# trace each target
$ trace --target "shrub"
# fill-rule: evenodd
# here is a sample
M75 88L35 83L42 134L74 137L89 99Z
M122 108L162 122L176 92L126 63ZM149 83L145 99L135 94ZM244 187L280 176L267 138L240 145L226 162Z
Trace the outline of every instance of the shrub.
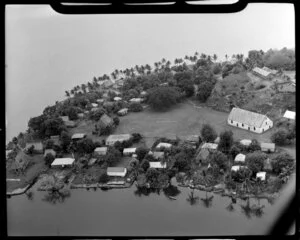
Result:
M181 96L179 92L176 88L172 87L161 87L159 88L154 88L149 91L149 95L148 102L151 107L156 110L162 110L167 109L176 104L180 101Z
M209 155L209 161L210 161L212 165L216 165L221 171L222 168L225 172L228 168L228 165L229 161L226 155L219 151L217 151Z
M50 167L55 158L54 157L51 153L49 153L45 156L44 160L46 165Z
M282 172L283 168L287 169L288 168L292 168L294 165L294 160L289 154L285 153L280 153L282 154L277 155L271 162L273 170L274 173L278 174Z
M203 140L203 141L208 142L212 142L217 138L217 134L213 127L209 124L203 124L201 130L201 136Z
M116 126L119 125L120 121L119 116L118 118L117 116L113 118L113 121Z
M137 133L132 133L132 142L135 143L139 142L142 138L141 134Z
M94 144L92 140L88 138L83 138L85 139L82 139L76 142L75 147L76 147L76 151L79 153L83 154L87 153L91 153L93 152L95 148Z
M101 174L99 178L99 183L107 183L109 181L109 177L106 172L105 172Z
M130 102L129 109L130 111L135 112L139 112L143 110L143 108L141 104L136 102L132 102L131 104Z
M140 167L146 172L150 166L150 164L148 160L145 159L141 162Z
M205 81L206 82L201 82L198 86L198 88L197 97L200 102L206 102L206 101L210 95L214 87L214 86L211 82Z
M255 152L247 154L246 157L246 163L249 169L255 174L263 169L264 165L264 162L266 158L267 160L267 156L266 154L259 151L255 151Z
M284 129L280 129L278 130L271 135L271 141L276 144L279 145L285 145L289 143L288 136L288 132Z

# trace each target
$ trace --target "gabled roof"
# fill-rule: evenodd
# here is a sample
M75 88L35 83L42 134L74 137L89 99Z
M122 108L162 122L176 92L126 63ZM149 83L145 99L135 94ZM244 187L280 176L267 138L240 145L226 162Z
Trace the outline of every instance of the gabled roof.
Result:
M259 74L260 75L264 76L265 77L269 76L271 73L261 68L256 67L252 69L254 70L253 71Z
M162 148L160 147L168 148L172 147L172 144L168 143L161 142L155 147L158 148Z
M219 144L211 143L205 143L200 147L203 149L215 149L213 150L217 149L218 145Z
M93 151L98 152L106 152L107 151L107 147L98 147Z
M296 113L293 111L286 110L286 111L283 116L284 117L286 118L295 120Z
M74 164L72 163L76 160L72 158L57 158L52 162L51 166L64 165L69 165Z
M85 137L87 135L83 133L76 133L72 135L71 139L81 139Z
M239 162L244 162L246 157L244 154L239 153L238 156L237 154L234 160L234 161Z
M106 114L104 113L101 117L99 121L99 124L104 127L110 126L114 123L112 118L111 118Z
M276 74L278 71L274 69L271 69L267 67L263 67L262 69L269 72L273 74Z
M150 168L166 168L166 163L162 164L161 162L149 162L150 166Z
M131 138L131 134L119 134L117 135L110 135L107 137L106 142L113 141L122 141L129 140Z
M243 145L248 146L252 143L252 140L248 139L244 139L239 142Z
M152 156L156 159L163 158L164 156L164 152L154 151L152 154Z
M263 142L260 144L261 148L271 149L275 149L275 143L267 143Z
M260 178L263 182L265 180L266 176L266 172L257 172L256 177L256 178Z
M238 108L236 108L234 107L231 111L228 117L228 120L231 121L231 120L234 121L258 128L260 128L265 120L268 119L266 115L261 114Z
M107 170L107 172L116 173L122 173L126 171L126 168L122 167L108 167Z
M54 156L56 156L56 151L55 151L52 149L45 149L44 156L45 156L50 153L51 154Z

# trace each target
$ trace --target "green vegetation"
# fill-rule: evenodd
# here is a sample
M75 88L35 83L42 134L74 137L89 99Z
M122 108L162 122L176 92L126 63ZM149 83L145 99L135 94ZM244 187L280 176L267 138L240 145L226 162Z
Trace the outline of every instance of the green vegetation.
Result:
M161 88L156 88L149 90L148 104L154 109L157 110L163 110L167 109L176 104L180 101L181 97L180 93L173 87L159 87Z

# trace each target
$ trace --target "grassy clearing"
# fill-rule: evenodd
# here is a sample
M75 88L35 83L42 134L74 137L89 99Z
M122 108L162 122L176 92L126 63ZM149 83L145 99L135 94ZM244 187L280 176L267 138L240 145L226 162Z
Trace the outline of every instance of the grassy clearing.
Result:
M6 178L22 179L18 182L16 181L7 181L6 184L7 188L7 192L10 192L14 190L19 188L23 188L29 184L35 177L39 175L39 174L42 170L47 168L44 163L43 155L39 154L40 155L29 156L29 159L30 163L25 171L25 175L16 175L14 172L7 169L6 172Z

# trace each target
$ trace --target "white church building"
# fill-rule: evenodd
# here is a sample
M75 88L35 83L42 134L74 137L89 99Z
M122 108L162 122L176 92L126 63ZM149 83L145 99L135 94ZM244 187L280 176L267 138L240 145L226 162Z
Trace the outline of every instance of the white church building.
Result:
M237 127L257 133L262 133L273 127L273 121L271 120L265 115L253 112L238 108L233 108L230 113L227 121L229 125Z

